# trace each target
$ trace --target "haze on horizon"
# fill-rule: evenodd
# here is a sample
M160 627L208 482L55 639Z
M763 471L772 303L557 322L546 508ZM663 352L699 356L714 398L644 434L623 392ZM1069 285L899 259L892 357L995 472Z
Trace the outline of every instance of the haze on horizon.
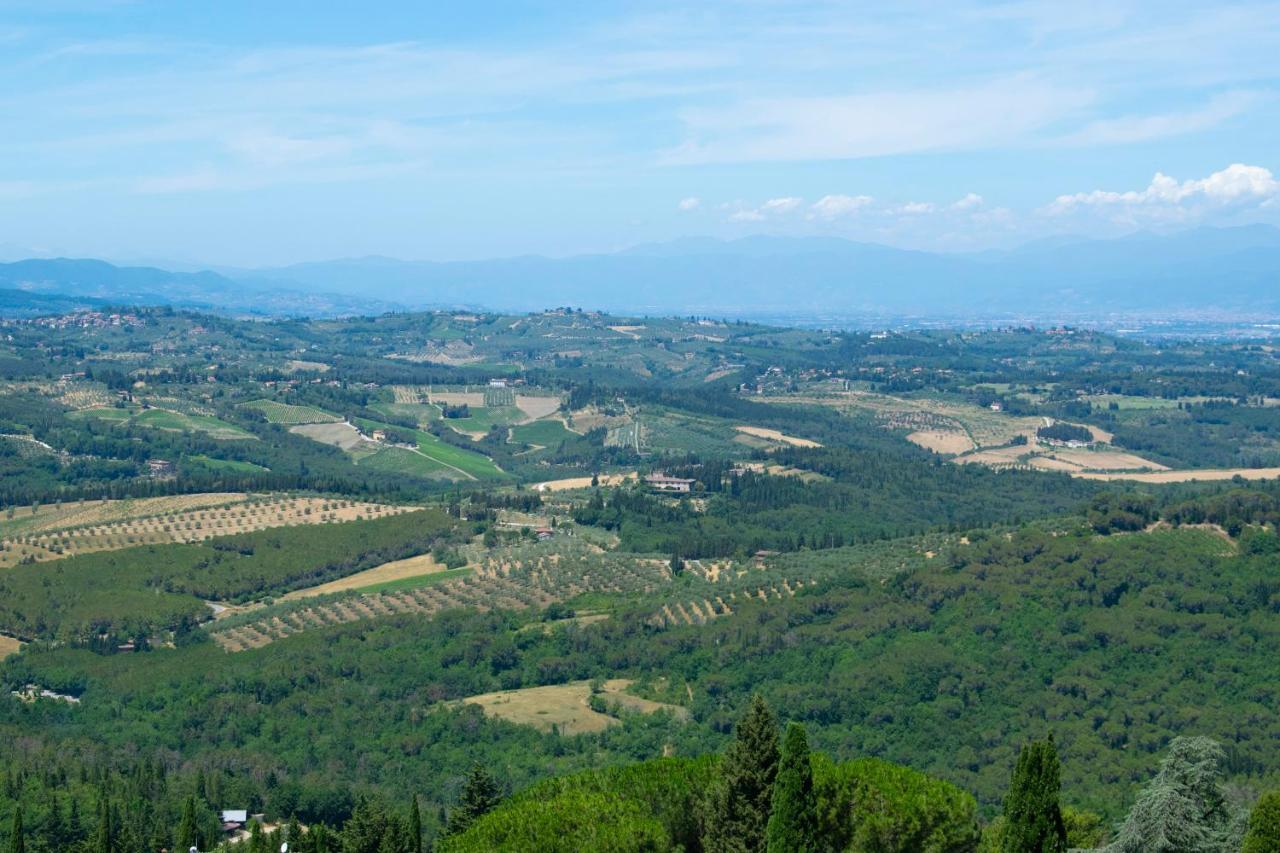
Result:
M463 9L399 3L364 12L334 4L228 2L198 10L177 4L74 1L0 6L0 78L5 82L5 132L0 137L0 258L58 254L119 260L258 266L373 254L438 260L601 251L689 236L834 236L937 251L970 251L1065 234L1099 237L1209 225L1280 224L1280 116L1276 102L1280 6L1272 3L990 3L858 5L816 2L596 3L496 2Z

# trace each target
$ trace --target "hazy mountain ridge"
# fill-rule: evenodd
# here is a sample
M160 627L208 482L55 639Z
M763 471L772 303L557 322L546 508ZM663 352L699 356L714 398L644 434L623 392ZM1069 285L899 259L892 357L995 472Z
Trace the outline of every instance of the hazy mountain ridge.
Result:
M567 305L630 313L709 313L729 316L781 311L819 315L1040 316L1082 316L1125 312L1158 316L1191 311L1280 314L1280 228L1256 225L1230 229L1202 228L1171 235L1140 233L1117 239L1052 238L1010 250L965 254L941 254L831 238L748 237L728 242L699 237L639 246L614 253L552 258L533 256L457 262L407 261L377 256L305 263L269 269L174 272L151 267L119 267L100 261L56 259L0 264L0 285L35 293L279 315L373 313L404 307L474 307L518 312Z

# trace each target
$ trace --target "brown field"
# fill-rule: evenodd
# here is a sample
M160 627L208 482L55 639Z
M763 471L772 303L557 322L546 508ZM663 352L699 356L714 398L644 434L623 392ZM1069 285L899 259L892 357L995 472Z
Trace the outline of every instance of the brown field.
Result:
M819 443L810 440L787 435L777 430L752 426L735 426L736 430L741 433L759 438L763 438L797 447L810 448L822 447Z
M1259 469L1214 469L1192 470L1168 470L1133 473L1101 472L1081 472L1071 474L1080 478L1100 480L1128 480L1150 483L1169 483L1199 481L1212 481L1229 480L1237 476L1251 480L1271 479L1280 478L1280 468L1261 468Z
M22 644L18 640L8 636L0 635L0 661L19 652Z
M97 502L82 508L75 506L47 518L38 528L24 527L11 530L8 524L0 525L0 568L10 567L29 557L38 562L103 550L116 550L140 545L188 542L275 527L352 521L362 517L374 518L411 511L417 507L404 507L347 500L282 495L251 499L242 493L215 493L122 501Z
M625 335L633 339L639 339L639 335L634 333L645 328L644 326L634 325L618 325L607 327L611 330L620 334Z
M537 420L553 414L559 410L561 405L559 396L516 395L515 400L516 406L525 416L525 423Z
M319 442L332 445L349 452L365 445L374 446L373 442L361 434L357 428L345 422L301 424L290 427L290 431L312 439Z
M1155 471L1168 470L1167 467L1134 454L1117 451L1096 451L1081 449L1054 449L1050 454L1046 454L1084 470L1103 471L1139 470L1145 469Z
M484 408L485 402L483 392L429 392L430 403L443 403L454 406L466 404L470 407Z
M527 688L479 695L465 698L461 702L478 705L486 714L518 724L529 725L545 732L557 728L562 734L569 735L599 732L620 722L617 718L593 710L588 703L591 692L590 681L581 681L568 684ZM668 710L682 717L687 717L687 709L628 695L624 691L632 682L624 679L611 679L603 685L603 697L607 703L619 705L629 710L645 713Z
M560 491L576 489L590 488L592 477L584 477L568 478L538 483L532 487L537 491ZM609 486L615 486L636 478L636 471L625 474L611 474L600 476L598 480L600 485Z
M962 454L974 449L974 444L965 433L946 430L919 430L906 435L907 440L934 452L941 454Z
M294 591L283 596L281 600L289 600L359 589L391 581L441 572L447 567L435 561L429 553L409 558L390 562L321 585Z

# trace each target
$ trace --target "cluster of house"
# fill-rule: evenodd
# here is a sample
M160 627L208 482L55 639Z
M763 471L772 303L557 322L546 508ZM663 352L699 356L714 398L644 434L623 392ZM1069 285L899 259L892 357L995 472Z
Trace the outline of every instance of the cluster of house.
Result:
M24 320L12 321L52 329L87 328L97 328L127 326L139 327L145 325L145 321L140 317L131 313L108 313L96 311L86 311L54 316L41 317Z

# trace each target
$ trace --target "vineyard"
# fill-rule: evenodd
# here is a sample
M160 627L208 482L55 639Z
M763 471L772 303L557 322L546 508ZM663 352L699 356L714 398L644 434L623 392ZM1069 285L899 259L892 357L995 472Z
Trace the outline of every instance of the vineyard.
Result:
M260 411L270 423L290 425L337 422L343 420L338 416L312 407L287 404L276 401L263 399L246 403L242 407Z

